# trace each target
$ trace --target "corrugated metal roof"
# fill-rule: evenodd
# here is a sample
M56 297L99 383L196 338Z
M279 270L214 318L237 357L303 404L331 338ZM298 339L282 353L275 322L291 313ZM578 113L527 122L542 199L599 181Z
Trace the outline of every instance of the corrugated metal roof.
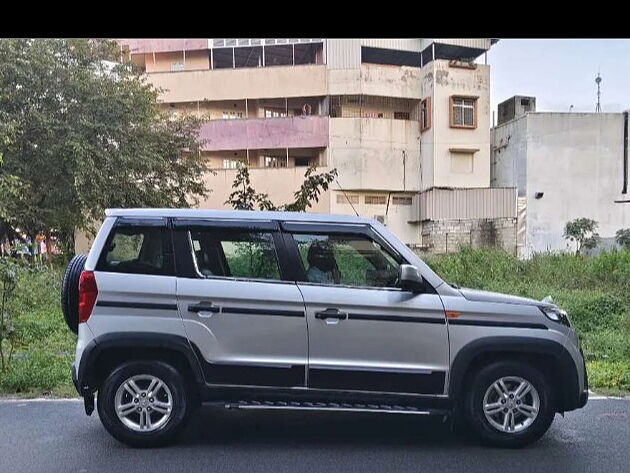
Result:
M414 210L417 221L428 220L479 219L486 218L515 218L517 211L517 188L433 188L416 196L417 203Z

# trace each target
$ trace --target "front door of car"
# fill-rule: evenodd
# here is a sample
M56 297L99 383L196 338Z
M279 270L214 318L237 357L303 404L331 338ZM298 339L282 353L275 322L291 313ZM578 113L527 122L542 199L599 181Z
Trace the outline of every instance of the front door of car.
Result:
M178 304L189 339L197 349L200 356L206 380L209 384L255 386L304 387L307 356L307 333L303 300L295 283L283 281L279 258L282 244L276 222L241 222L214 220L174 220L174 231L177 259L177 288Z
M398 284L399 266L407 262L368 226L320 225L288 223L283 225L287 247L293 246L296 264L301 264L303 271L303 281L297 283L306 303L309 343L308 387L322 389L443 395L448 365L448 337L443 306L439 296L429 286L422 294L400 289Z

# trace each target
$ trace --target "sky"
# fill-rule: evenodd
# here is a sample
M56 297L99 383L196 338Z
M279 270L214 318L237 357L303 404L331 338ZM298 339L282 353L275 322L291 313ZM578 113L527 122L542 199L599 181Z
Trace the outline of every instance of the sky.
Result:
M595 81L598 71L601 73L601 102L602 112L618 112L630 109L630 40L562 40L504 39L495 44L488 53L488 63L491 67L491 100L492 110L496 112L499 103L515 95L535 96L537 100L537 111L568 111L572 104L574 112L595 112L597 87ZM483 62L483 55L478 61Z

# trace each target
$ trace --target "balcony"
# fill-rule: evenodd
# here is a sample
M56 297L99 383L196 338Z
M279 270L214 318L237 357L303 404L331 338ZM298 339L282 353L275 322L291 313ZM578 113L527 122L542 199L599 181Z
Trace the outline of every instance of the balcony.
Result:
M165 90L161 95L160 100L167 103L228 100L234 100L260 98L277 98L315 96L323 96L327 95L326 65L308 65L263 67L255 68L223 69L152 73L147 75L148 80L155 86Z
M328 146L329 138L329 118L322 116L300 116L298 117L254 119L214 120L206 122L201 128L200 137L204 142L202 149L206 151L224 151L250 149L312 148L324 148Z
M423 99L422 87L424 75L419 67L396 66L386 66L370 64L362 64L360 69L342 69L338 70L330 69L329 74L329 95L366 95L388 97L394 97L410 99Z
M207 39L122 39L117 41L123 46L127 46L131 54L144 54L168 52L176 52L202 50L207 50L209 46Z

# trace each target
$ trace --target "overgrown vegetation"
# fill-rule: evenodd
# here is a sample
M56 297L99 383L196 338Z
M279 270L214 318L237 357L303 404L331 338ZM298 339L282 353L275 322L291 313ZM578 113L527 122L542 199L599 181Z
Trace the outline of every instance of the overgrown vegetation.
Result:
M550 294L559 306L567 310L572 323L578 330L586 358L591 387L599 391L614 393L630 391L630 251L618 251L606 252L591 257L568 254L539 254L529 260L521 261L509 254L500 250L463 248L460 252L447 255L430 257L424 260L444 279L462 286L519 295L539 300Z
M61 268L18 266L16 270L16 286L10 306L12 312L13 334L15 344L12 362L9 368L0 374L0 394L26 396L54 395L63 396L72 396L77 395L72 385L69 368L73 360L76 341L75 335L69 331L63 319L59 302L60 284L62 272Z

